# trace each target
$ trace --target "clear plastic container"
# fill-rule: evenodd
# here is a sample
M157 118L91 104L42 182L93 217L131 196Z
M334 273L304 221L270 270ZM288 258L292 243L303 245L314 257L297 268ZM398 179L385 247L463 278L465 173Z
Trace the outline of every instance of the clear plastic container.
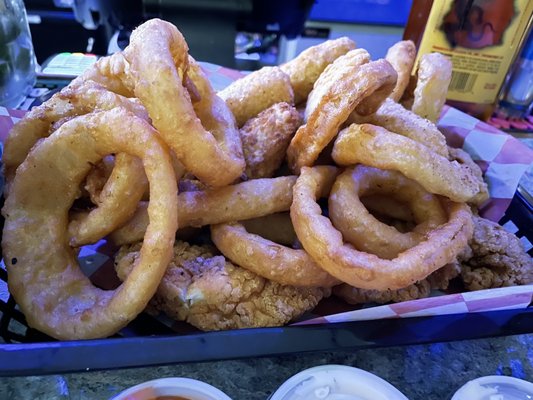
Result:
M498 107L499 112L505 116L515 118L522 118L527 117L531 113L533 106L533 29L529 34L527 42L515 64L510 78L501 94L500 101Z
M10 108L16 108L30 91L35 83L36 77L36 65L33 47L24 4L22 0L0 0L0 105Z
M453 395L452 400L529 400L533 399L533 383L522 380L517 378L505 376L484 376L468 382L464 385Z
M305 370L293 376L283 383L275 393L268 400L409 400L405 396L389 383L375 375L357 368L341 365L323 365Z
M204 382L188 378L163 378L149 381L148 381L127 389L110 400L153 400L171 398L189 400L232 400L227 395L218 389Z

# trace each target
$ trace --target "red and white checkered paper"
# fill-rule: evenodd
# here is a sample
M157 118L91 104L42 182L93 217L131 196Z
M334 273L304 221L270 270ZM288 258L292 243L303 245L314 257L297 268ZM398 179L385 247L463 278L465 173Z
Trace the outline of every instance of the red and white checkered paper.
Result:
M482 169L489 187L490 199L480 210L481 215L496 222L503 216L515 193L522 175L533 166L533 151L511 136L454 108L445 107L438 124L451 146L461 147L470 154ZM388 318L425 316L526 308L533 301L533 285L518 286L446 295L439 295L428 298L387 305L366 308L309 319L297 324L328 323ZM99 274L105 278L107 269L112 268L112 257L115 249L103 240L94 245L84 247L80 253L80 265L93 281L100 281ZM216 90L220 90L236 79L242 77L245 73L202 62L203 68ZM24 115L24 111L7 109L0 107L0 142L3 143L11 127ZM163 318L164 323L170 323L167 319Z

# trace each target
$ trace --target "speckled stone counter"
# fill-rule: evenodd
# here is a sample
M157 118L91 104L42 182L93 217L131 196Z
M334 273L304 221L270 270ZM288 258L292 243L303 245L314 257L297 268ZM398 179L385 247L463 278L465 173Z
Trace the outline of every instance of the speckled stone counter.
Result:
M340 364L358 367L378 375L393 384L411 400L447 400L463 383L480 376L502 374L533 381L533 334L479 340L362 350L351 352L337 351L229 361L183 364L168 366L33 377L0 378L0 399L56 399L91 400L108 399L124 389L147 380L165 377L187 377L202 380L217 387L236 400L265 400L283 381L303 369L324 364Z

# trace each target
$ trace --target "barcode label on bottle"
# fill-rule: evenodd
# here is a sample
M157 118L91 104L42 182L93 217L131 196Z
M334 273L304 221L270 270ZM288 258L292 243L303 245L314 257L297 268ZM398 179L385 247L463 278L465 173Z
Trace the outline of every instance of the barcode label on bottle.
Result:
M449 91L463 92L463 93L471 91L478 77L478 74L474 74L466 72L452 71L451 82L450 80Z

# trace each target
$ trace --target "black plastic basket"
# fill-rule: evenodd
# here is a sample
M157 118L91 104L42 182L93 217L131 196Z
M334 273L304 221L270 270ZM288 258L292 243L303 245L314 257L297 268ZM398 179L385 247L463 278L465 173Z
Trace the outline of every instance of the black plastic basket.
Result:
M0 345L0 376L30 375L72 372L90 370L159 365L184 362L221 360L314 351L341 350L470 339L528 333L533 333L533 307L524 309L411 318L403 318L328 324L233 330L217 332L193 332L185 334L178 334L158 320L146 314L142 314L114 337L106 339L62 342L53 339L27 326L24 316L17 308L11 296L7 302L0 301L0 335L6 343ZM519 191L499 224L513 223L517 227L516 235L533 241L533 208ZM0 279L7 281L7 272L0 268ZM533 248L528 253L533 256Z

